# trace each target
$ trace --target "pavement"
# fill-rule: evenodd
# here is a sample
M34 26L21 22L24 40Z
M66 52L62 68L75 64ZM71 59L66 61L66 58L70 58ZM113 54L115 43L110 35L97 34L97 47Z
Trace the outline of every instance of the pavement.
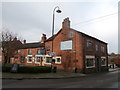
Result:
M109 72L116 71L120 70L120 68L116 68L112 69L114 68L109 68Z
M58 72L56 73L50 73L36 74L26 74L12 73L2 73L2 77L0 78L5 79L15 79L19 80L26 79L56 79L69 78L82 77L86 76L86 74L78 73L62 72Z
M69 72L58 72L54 73L43 73L39 74L41 73L37 74L25 74L21 73L23 74L17 73L3 73L1 74L0 72L0 79L15 79L19 80L26 79L58 79L69 78L73 78L84 77L88 75L86 74L79 73ZM114 69L109 69L109 72L113 72L119 70L120 70L120 68L116 68Z

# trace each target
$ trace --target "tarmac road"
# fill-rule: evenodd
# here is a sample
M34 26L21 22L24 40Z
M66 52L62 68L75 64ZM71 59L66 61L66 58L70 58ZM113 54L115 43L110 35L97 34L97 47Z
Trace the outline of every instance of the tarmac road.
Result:
M3 79L2 83L2 87L5 88L117 88L119 87L118 83L119 85L118 81L119 83L118 78L118 71L113 71L115 72L108 72L100 73L88 74L87 76L83 77L72 78L56 79L32 79L26 80L28 79L20 80L9 80Z

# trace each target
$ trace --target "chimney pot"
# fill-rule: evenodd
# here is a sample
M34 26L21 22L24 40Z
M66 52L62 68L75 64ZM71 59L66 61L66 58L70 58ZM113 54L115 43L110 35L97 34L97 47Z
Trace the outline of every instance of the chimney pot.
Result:
M24 44L26 44L26 40L24 40Z
M62 24L62 28L70 28L70 21L68 17L66 18L65 18Z
M41 43L44 43L46 39L47 39L46 34L42 34L41 41Z

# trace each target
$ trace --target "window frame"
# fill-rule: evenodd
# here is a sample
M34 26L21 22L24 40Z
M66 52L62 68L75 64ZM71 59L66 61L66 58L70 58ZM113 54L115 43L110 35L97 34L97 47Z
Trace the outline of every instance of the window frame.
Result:
M32 55L32 49L28 49L28 55ZM30 52L31 50L31 54Z
M88 57L88 54L85 58L85 64L86 68L94 68L95 66L95 56L91 56L89 55ZM93 66L87 66L87 59L93 59Z
M86 49L88 50L92 50L93 48L93 42L89 40L87 40L86 43ZM90 46L90 44L91 44L91 45Z
M51 62L49 63L46 62L47 60L47 58L52 58L51 56L49 56L45 57L45 65L46 64L51 64L52 60L52 59L51 60Z
M104 54L105 50L105 48L102 44L101 48L101 52L103 52Z
M50 46L46 46L46 51L50 51ZM48 50L48 48L49 48L49 49Z
M40 53L40 49L37 49L37 54L40 55L41 51ZM38 52L39 52L39 53L38 54Z
M28 56L27 59L27 63L33 63L33 58L32 56L30 56ZM31 57L32 59L32 61L29 61L29 58Z
M36 63L40 64L41 62L41 57L40 56L36 56L35 59L35 63ZM37 58L39 57L40 58L40 62L37 62Z
M68 32L68 36L69 38L73 38L74 37L74 33L72 32Z
M96 49L94 50L99 51L99 47L96 43L95 48Z
M107 65L107 61L106 57L101 57L101 66L106 66ZM106 60L105 61L104 65L103 63L102 65L102 59Z
M61 58L62 57L54 57L55 61L55 64L61 64ZM57 58L59 58L60 60L60 62L57 62Z

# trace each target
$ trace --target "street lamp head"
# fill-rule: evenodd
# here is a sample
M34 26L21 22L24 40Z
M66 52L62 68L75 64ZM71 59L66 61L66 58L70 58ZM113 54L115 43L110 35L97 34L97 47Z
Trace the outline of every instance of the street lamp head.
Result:
M56 12L59 13L63 12L62 11L58 9Z

